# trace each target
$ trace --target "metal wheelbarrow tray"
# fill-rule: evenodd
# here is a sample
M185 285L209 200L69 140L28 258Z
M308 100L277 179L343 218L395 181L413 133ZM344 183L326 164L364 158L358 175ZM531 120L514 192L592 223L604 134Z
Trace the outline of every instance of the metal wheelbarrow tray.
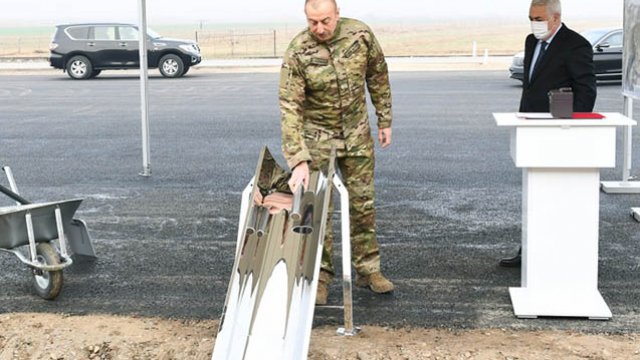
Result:
M12 253L32 270L35 291L41 297L48 300L53 300L58 296L61 290L63 281L62 269L71 265L73 262L67 250L67 243L74 254L94 258L96 257L85 223L79 219L72 219L75 213L83 199L74 199L51 202L37 203L32 203L22 197L18 194L13 176L9 167L1 167L5 172L12 188L10 189L0 185L0 191L18 203L14 206L0 207L0 251Z
M0 208L0 248L5 249L12 249L29 244L29 240L26 216L30 212L33 224L33 235L36 243L54 240L58 238L58 231L55 214L55 209L60 208L62 219L62 224L69 224L83 199L73 199L62 201L21 205Z

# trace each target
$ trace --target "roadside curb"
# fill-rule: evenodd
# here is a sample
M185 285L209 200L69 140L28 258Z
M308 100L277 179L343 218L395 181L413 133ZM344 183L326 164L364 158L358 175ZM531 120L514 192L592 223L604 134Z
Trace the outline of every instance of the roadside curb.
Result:
M390 71L470 71L493 70L507 70L512 58L511 56L474 57L470 56L435 56L433 57L388 57L387 61ZM192 69L202 73L213 72L278 72L281 66L282 58L253 58L249 59L222 59L204 60ZM51 68L46 58L16 58L0 58L0 74L27 74L58 73L62 70Z

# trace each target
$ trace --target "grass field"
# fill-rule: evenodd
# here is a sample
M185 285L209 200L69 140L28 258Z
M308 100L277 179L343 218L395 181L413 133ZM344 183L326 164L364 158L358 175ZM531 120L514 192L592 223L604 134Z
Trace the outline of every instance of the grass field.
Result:
M431 22L406 24L394 23L370 23L387 56L429 56L452 55L471 55L475 43L478 55L483 55L486 50L491 55L511 55L522 50L525 36L530 32L528 22L514 21L486 26L486 22ZM283 53L292 37L305 27L303 22L299 24L233 25L204 26L194 25L173 25L155 26L154 30L167 37L190 39L197 40L205 58L279 57ZM42 57L48 55L48 48L54 29L53 27L16 27L12 28L0 28L0 57ZM598 23L584 21L571 23L571 27L578 31L599 27L616 27L622 24L608 21Z

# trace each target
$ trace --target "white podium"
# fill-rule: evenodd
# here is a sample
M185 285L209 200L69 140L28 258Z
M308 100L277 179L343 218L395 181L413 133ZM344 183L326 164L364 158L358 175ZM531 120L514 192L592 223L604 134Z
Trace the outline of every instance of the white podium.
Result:
M586 317L593 319L609 319L612 315L598 289L599 169L615 166L616 136L616 126L635 125L636 122L617 113L604 113L605 119L589 120L579 119L521 119L514 113L495 113L494 117L499 127L511 127L510 152L515 165L523 169L522 202L522 254L521 287L513 287L509 289L515 315L520 318L534 318L539 316Z

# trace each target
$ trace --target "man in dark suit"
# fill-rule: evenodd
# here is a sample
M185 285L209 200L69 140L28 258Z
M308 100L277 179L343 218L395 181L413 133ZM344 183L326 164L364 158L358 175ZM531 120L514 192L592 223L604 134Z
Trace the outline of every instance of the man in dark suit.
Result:
M548 92L553 89L566 88L571 88L573 93L573 112L592 112L596 97L596 80L594 72L592 45L583 37L569 28L561 22L561 7L560 0L533 0L530 7L529 18L531 22L532 32L525 40L524 75L523 88L519 112L549 112L549 105ZM521 263L521 248L515 257L502 259L499 266L507 267L519 267Z

